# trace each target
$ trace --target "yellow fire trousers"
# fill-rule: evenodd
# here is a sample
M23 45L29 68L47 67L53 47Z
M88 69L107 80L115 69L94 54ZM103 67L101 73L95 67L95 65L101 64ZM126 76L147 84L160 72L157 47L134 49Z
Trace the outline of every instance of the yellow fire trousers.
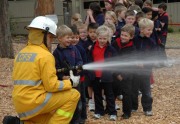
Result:
M52 97L51 98L44 108L39 112L38 111L38 116L37 114L33 117L27 120L21 120L25 123L23 124L69 124L72 118L78 102L80 95L78 91L74 89L72 89L70 90L64 91L52 93Z

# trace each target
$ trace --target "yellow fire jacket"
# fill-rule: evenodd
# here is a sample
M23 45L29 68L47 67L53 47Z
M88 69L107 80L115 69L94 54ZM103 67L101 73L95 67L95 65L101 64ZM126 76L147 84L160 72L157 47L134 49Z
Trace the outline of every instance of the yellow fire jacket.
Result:
M57 92L70 89L72 88L70 80L66 80L60 81L57 79L55 65L55 61L53 56L48 50L44 44L37 46L39 45L34 45L30 43L28 43L28 45L23 49L19 52L14 61L13 77L14 83L14 87L12 96L16 111L18 112L20 118L25 118L37 112L43 108L48 102L52 95L52 92Z

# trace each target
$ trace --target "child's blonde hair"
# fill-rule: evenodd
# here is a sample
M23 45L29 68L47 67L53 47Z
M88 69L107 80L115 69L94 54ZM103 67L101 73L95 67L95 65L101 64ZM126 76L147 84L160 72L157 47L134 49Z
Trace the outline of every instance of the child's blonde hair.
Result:
M74 33L72 31L68 26L64 25L60 25L57 29L57 37L63 37L67 35L72 35Z
M151 0L146 0L143 4L143 6L146 5L150 6L151 8L153 4Z
M133 37L135 33L135 27L131 24L128 24L124 25L121 29L121 33L122 31L125 32L129 33L131 37Z
M154 27L154 22L151 20L146 18L142 18L144 19L141 19L138 23L140 29L142 29L150 27Z
M118 21L117 18L117 17L115 13L116 12L111 11L107 11L105 14L105 15L109 15L110 16L114 19L115 23L116 25Z
M97 36L106 34L107 36L108 41L110 44L111 41L110 30L107 26L103 25L99 27L98 27L96 31Z
M106 23L102 24L104 25L111 29L113 32L113 34L116 30L115 24L111 23L104 22Z
M71 18L71 25L72 25L76 23L78 21L82 22L82 18L80 14L79 13L75 13Z
M74 24L76 25L78 30L81 29L87 29L87 25L83 23L78 21L78 22Z
M127 11L127 8L124 6L117 6L116 8L115 6L114 12L115 12L117 17L119 16L117 15L123 11Z

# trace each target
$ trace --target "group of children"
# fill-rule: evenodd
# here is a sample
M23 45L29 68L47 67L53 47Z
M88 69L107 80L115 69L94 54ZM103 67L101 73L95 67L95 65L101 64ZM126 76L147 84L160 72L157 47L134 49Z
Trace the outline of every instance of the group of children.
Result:
M128 1L124 0L104 0L105 4L105 12L101 11L101 6L97 3L91 3L84 22L83 22L80 14L75 14L72 18L72 25L69 27L65 25L59 26L57 30L57 37L59 42L56 49L54 50L53 54L55 58L56 65L56 69L68 68L60 72L57 72L58 78L61 80L69 79L68 69L74 66L85 65L83 64L94 62L105 62L108 58L119 57L119 62L125 58L128 60L146 60L153 56L152 53L162 51L164 51L164 47L166 42L168 22L168 16L166 12L167 7L165 3L160 4L157 9L153 8L150 0L145 1L142 7L131 3L132 5L127 4ZM136 71L121 70L117 71L103 71L99 69L94 71L89 71L78 69L73 70L75 75L80 75L81 77L80 84L76 88L81 94L81 98L78 104L71 123L73 124L84 123L87 118L86 107L86 95L89 98L88 105L90 111L94 111L94 118L99 119L105 114L109 114L110 115L109 119L113 121L117 121L117 111L118 107L116 104L116 99L119 95L123 95L122 102L122 109L123 113L122 118L127 119L131 116L131 112L135 112L138 108L138 98L139 90L142 94L141 102L145 116L152 116L152 104L153 100L151 95L150 78L152 78L152 71L153 65L145 65L142 63L138 63L133 67L129 67L135 69Z

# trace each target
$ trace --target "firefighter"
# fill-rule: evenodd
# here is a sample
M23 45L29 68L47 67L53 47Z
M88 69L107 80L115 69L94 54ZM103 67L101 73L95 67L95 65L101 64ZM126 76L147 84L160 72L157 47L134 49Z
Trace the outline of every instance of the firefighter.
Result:
M56 34L57 24L56 26L55 22L48 18L43 16L39 16L34 19L28 27L29 32L28 39L28 43L26 47L19 52L14 61L13 77L14 83L14 87L12 95L13 101L15 108L16 112L18 113L19 117L9 116L5 116L3 120L3 124L22 124L20 123L29 124L68 124L71 120L80 96L79 92L71 88L78 85L80 76L74 76L71 70L70 73L70 80L61 80L61 81L57 79L55 65L55 61L53 56L48 49L47 44L53 41L53 38Z

